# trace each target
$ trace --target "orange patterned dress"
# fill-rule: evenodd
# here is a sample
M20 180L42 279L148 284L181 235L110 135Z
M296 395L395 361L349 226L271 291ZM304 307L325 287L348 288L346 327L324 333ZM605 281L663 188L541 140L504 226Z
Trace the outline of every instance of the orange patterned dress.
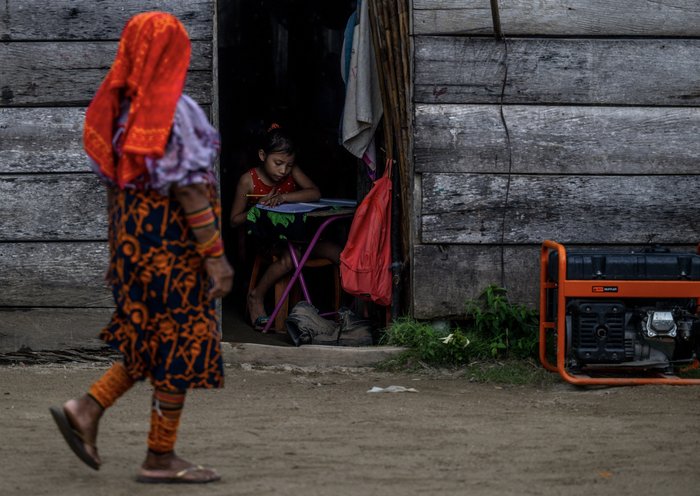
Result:
M223 365L214 304L207 300L208 282L201 257L196 250L193 236L178 202L153 190L126 189L117 191L110 210L110 261L108 278L112 286L116 309L109 324L99 335L106 343L122 352L127 370L134 379L148 378L157 388L181 390L194 387L221 387L223 383ZM220 219L220 209L212 188L212 201Z

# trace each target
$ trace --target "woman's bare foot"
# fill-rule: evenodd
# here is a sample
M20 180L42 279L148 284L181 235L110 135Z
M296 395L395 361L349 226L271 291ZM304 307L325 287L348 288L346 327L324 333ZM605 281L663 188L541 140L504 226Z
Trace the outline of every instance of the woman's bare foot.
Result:
M148 483L205 483L217 481L221 478L215 470L194 464L179 457L174 452L159 454L148 451L146 458L143 463L136 481Z

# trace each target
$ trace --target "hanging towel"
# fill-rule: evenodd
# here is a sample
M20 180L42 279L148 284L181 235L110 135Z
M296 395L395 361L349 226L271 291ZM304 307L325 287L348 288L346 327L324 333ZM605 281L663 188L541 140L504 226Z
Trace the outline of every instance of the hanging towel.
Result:
M363 159L371 170L376 169L373 146L373 138L383 112L379 82L371 36L368 6L367 1L363 1L358 5L359 15L359 23L355 24L351 38L352 48L350 55L349 68L341 67L346 81L346 95L341 127L342 144L351 153L357 157ZM345 42L350 41L350 36L346 35ZM347 46L342 51L346 52ZM349 23L353 21L352 16Z

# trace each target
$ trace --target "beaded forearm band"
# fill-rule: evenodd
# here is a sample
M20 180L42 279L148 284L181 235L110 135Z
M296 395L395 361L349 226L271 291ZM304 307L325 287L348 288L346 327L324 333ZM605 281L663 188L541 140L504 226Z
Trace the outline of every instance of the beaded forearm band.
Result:
M197 243L197 249L200 254L203 258L216 258L220 257L224 254L224 250L223 241L220 234L220 230L216 230L209 240L201 243Z
M189 225L192 229L201 229L209 226L215 223L216 218L213 210L211 206L206 207L191 213L186 213L186 218Z

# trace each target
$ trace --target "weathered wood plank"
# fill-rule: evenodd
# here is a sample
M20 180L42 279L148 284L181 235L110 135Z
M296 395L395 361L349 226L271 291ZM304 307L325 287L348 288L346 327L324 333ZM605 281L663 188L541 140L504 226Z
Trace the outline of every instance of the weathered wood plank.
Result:
M21 105L39 105L48 106L52 104L71 105L88 105L111 65L116 54L117 42L91 42L0 42L0 65L3 69L2 82L0 86L0 106ZM212 97L212 43L194 42L193 47L192 62L185 89L196 100L201 103L211 103Z
M418 103L497 103L502 99L504 79L506 75L506 51L503 43L493 40L474 38L450 37L414 37L414 101Z
M675 107L614 107L556 106L440 105L420 104L415 106L415 171L420 172L507 172L510 164L514 173L620 174L697 174L700 154L700 109Z
M62 108L0 108L0 173L45 172L62 172L89 171L85 154L82 147L82 130L85 108Z
M419 319L430 319L463 316L466 301L477 297L490 283L507 288L510 302L522 304L535 309L539 309L539 245L505 246L502 252L500 246L488 245L419 245L415 246L413 257L414 276L413 293L414 316ZM577 245L576 249L590 249L627 252L633 249L640 250L645 245L612 246L590 245ZM678 245L671 247L671 251L695 253L695 245ZM566 248L573 249L574 245Z
M696 0L548 0L510 0L498 2L502 33L506 36L537 35L572 36L606 36L610 35L664 37L672 36L685 37L700 36L700 6ZM413 19L414 33L418 35L445 34L493 34L489 0L413 0Z
M494 30L490 2L486 0L413 0L413 18L412 23L414 35L439 35L443 34L458 35L494 35Z
M0 307L14 306L29 307L112 307L113 301L104 279L108 264L108 247L106 242L24 243L0 243L0 289Z
M413 259L413 300L414 318L427 319L463 316L466 302L470 299L476 298L488 285L494 284L507 288L511 301L524 304L534 308L538 304L539 270L539 246L505 247L502 257L500 246L448 245L419 245L414 246ZM505 278L501 279L502 267Z
M523 176L427 173L422 175L422 191L420 239L424 243L488 244L493 243L517 244L538 243L545 239L554 239L564 243L622 243L637 244L660 243L687 243L700 239L700 218L697 214L696 192L700 189L700 176Z
M6 0L0 4L0 40L37 40L118 39L126 22L132 15L147 10L165 11L174 14L186 27L191 39L212 41L214 0L149 0L146 6L143 0L69 0Z
M112 312L112 308L71 308L67 309L55 308L50 309L42 308L0 308L0 353L16 352L22 348L29 348L35 351L42 350L56 350L76 348L83 349L98 349L104 347L104 343L97 337L101 329L108 323Z
M567 104L649 105L698 106L700 99L700 39L511 39L504 43L489 39L454 37L416 37L415 42L415 101L421 103L492 103Z
M90 170L82 145L82 130L85 108L58 107L50 108L0 108L0 174L13 173L40 173L89 172ZM204 105L203 110L209 115L211 107Z
M416 172L507 172L509 165L509 144L501 113L501 105L458 105L436 104L417 104L414 108L415 117L414 134L414 167ZM508 124L509 129L513 128L513 124Z
M106 196L105 189L94 173L84 174L64 174L17 176L0 176L0 241L25 240L81 240L106 239L107 233Z

